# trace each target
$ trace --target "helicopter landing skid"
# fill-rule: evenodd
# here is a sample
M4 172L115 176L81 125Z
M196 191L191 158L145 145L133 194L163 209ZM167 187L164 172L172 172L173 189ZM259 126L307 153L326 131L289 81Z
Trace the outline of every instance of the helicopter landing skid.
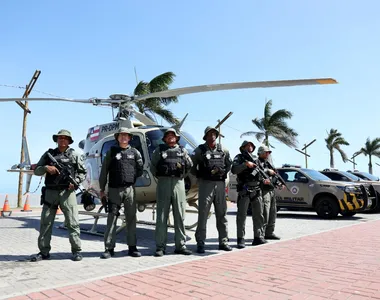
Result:
M81 228L80 232L99 236L104 236L104 232L98 231L97 227L100 216L106 218L109 214L101 211L105 208L102 205L96 212L90 211L80 211L79 214L83 215L94 216L94 222L92 226L89 230ZM156 203L154 203L150 206L147 206L148 209L152 209L152 220L154 221L137 220L137 223L140 224L154 226L156 225L155 219L156 209ZM185 213L198 213L198 206L196 202L188 202L188 206L196 208L194 209L187 209ZM117 234L126 228L125 215L121 213L122 220L122 224L117 228L116 233ZM169 214L168 223L168 227L174 228L174 220L172 211L171 207ZM197 226L197 220L196 222L188 225L185 224L185 229L190 230ZM61 225L57 228L63 229L67 229L64 223ZM208 219L212 214L212 212L209 212Z

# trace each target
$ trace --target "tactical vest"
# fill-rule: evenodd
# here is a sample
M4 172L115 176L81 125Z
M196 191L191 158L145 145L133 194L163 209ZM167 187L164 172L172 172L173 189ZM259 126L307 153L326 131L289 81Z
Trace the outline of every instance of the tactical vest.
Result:
M225 155L220 144L217 144L216 151L212 151L205 145L203 144L198 146L202 152L202 157L203 163L199 165L199 177L205 180L218 181L224 181L227 176L225 169Z
M185 154L183 150L183 147L179 145L179 146L172 149L165 144L159 144L160 155L160 159L157 164L157 176L168 177L175 177L182 178L185 171L186 163L185 158Z
M260 173L255 170L256 169L250 168L246 168L246 169L237 175L238 181L243 184L252 183L253 186L256 185L258 186L261 178ZM250 155L246 154L238 154L241 162L249 161L254 163L256 164L257 163Z
M108 185L112 188L117 188L130 186L134 184L136 179L136 153L134 148L128 147L126 150L118 146L114 146L110 148L111 154L111 161L109 167L109 181Z
M73 177L75 176L74 163L75 163L73 157L72 152L74 152L74 149L70 148L65 152L61 153L58 148L53 149L49 149L48 151L57 161L59 163L65 167L67 167L69 171L71 176ZM68 178L61 177L61 179L58 179L60 175L56 174L51 175L47 171L45 179L45 185L47 189L62 190L68 188L70 183ZM48 165L54 165L46 155L48 161Z

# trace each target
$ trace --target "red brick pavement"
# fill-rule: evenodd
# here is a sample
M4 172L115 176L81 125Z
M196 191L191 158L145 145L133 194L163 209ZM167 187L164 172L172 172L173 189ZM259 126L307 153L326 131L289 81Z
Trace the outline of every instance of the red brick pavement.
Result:
M380 221L372 221L283 242L238 250L193 261L124 275L106 278L88 283L74 285L33 293L12 299L149 299L294 299L336 299L380 299Z

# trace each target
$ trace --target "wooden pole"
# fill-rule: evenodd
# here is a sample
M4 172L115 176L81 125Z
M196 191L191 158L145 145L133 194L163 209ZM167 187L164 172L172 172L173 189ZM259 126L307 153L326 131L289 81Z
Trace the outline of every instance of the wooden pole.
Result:
M42 71L36 70L30 82L26 87L26 89L22 98L28 98L28 97L34 86L41 72ZM26 99L22 106L18 103L23 109L23 114L24 114L23 118L22 137L22 138L26 137L27 117L28 113L30 113L30 111L28 108L28 102ZM18 199L17 203L18 207L22 207L23 203L22 204L22 199L23 177L23 172L19 172L18 193ZM20 164L23 163L24 159L24 149L22 145L21 144L20 163Z

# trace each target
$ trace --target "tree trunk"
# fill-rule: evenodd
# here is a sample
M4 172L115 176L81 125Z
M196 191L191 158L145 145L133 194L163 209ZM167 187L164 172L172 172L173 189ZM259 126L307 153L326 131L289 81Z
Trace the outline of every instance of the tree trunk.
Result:
M268 148L269 146L269 138L268 134L265 134L265 144Z
M369 157L369 173L372 174L372 158L370 154Z
M334 168L334 163L333 150L330 150L330 168Z

